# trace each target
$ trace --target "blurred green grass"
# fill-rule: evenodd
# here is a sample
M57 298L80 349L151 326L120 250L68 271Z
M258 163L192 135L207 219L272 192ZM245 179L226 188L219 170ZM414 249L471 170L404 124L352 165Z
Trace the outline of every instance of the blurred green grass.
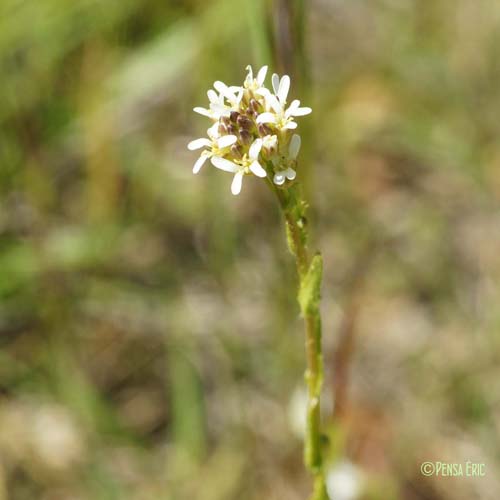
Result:
M242 80L246 64L268 64L292 73L292 95L313 106L313 115L301 124L306 142L300 174L309 194L315 243L324 252L326 273L323 310L327 373L325 422L334 443L332 470L344 459L355 465L360 499L494 499L498 497L499 434L500 231L499 64L500 5L493 1L315 2L228 1L32 1L4 0L0 5L0 444L0 500L161 499L304 499L309 488L301 463L301 439L295 430L304 364L301 327L294 295L294 270L285 249L280 218L271 196L255 179L236 200L230 195L227 177L208 167L193 179L187 141L204 133L207 124L190 109L205 102L205 91L217 78L234 84ZM419 474L421 461L486 462L487 476L452 482Z

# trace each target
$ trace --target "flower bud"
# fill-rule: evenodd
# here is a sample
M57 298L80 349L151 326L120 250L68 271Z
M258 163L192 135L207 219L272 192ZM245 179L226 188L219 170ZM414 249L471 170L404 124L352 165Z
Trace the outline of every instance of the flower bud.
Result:
M219 135L227 135L228 133L228 129L226 125L224 123L220 122L218 127L218 131Z
M272 132L270 128L267 124L262 123L258 125L258 131L260 136L272 135Z
M241 115L240 115L237 120L238 126L244 129L249 130L253 127L253 123L247 116Z
M247 130L243 129L241 129L239 134L240 136L241 142L246 145L248 145L252 142L253 138L252 134Z
M238 159L242 158L242 149L240 145L234 144L231 147L231 154L232 154L234 158L238 158Z
M254 112L259 112L260 108L260 106L256 99L254 98L252 98L249 103L249 108Z
M231 122L236 123L240 115L237 111L231 111L230 116L230 118Z
M277 136L275 135L266 135L263 139L262 146L263 150L269 155L274 155L277 151L277 143L278 145Z
M234 124L230 123L227 127L228 133L234 135L236 135L238 131L237 127Z
M244 89L246 90L243 93L242 98L240 104L244 107L248 106L249 100L249 94L248 89Z

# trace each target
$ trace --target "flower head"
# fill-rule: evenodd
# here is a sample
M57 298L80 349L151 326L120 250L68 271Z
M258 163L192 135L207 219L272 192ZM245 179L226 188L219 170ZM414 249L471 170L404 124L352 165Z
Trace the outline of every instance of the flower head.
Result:
M258 71L255 77L251 66L247 66L247 75L242 86L229 86L219 80L214 83L214 88L207 92L209 108L195 107L194 111L211 119L214 123L207 131L207 136L190 142L187 148L191 150L204 149L194 165L193 173L198 173L209 157L214 167L234 174L230 191L235 195L240 193L244 175L252 175L263 178L268 177L279 187L295 179L297 158L300 147L300 136L292 132L297 126L294 118L311 113L311 108L300 106L300 101L294 100L287 108L287 100L290 88L290 79L287 74L280 78L276 73L272 77L272 92L264 84L268 69L265 65Z
M294 121L294 117L306 115L312 112L311 108L307 107L300 107L300 100L294 100L287 109L286 107L286 101L278 99L278 96L269 93L264 95L267 106L269 110L257 116L257 123L273 124L279 130L291 130L296 128L298 124ZM287 95L284 91L281 95Z

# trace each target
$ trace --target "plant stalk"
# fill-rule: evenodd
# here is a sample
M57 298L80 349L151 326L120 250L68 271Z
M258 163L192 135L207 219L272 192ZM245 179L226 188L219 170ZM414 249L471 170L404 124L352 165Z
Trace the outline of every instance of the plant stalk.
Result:
M311 259L307 245L308 236L307 221L305 215L307 205L302 197L300 186L296 183L286 190L278 188L268 179L269 183L277 197L285 219L288 245L291 252L295 258L299 281L299 288L298 299L305 326L305 347L307 366L305 377L308 389L307 420L304 450L304 457L305 465L312 475L314 484L310 500L330 500L327 493L325 483L321 423L321 389L324 376L321 341L320 290L322 278L322 256L317 252Z

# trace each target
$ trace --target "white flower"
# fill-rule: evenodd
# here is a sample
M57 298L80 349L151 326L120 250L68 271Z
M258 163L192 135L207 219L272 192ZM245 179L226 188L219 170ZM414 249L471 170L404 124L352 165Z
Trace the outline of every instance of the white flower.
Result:
M237 142L237 137L233 135L228 135L220 136L218 132L218 123L216 123L207 130L208 138L201 138L191 141L187 146L189 150L196 150L204 147L211 148L208 150L204 150L193 166L193 173L197 174L207 159L215 155L219 156L223 156L228 153L230 146Z
M286 179L290 180L294 180L296 176L296 174L295 170L290 167L289 166L286 170L279 172L274 175L273 182L277 185L283 185Z
M293 100L289 107L285 108L286 103L282 101L277 97L269 92L264 95L267 105L273 111L267 111L259 115L256 119L257 123L267 123L274 124L278 129L283 130L295 129L297 125L293 117L306 115L312 112L312 109L308 107L300 107L300 100ZM286 94L283 90L282 94L286 99Z
M258 157L262 147L262 139L258 138L250 146L248 155L245 154L242 159L233 161L217 156L213 156L211 161L214 166L222 170L233 173L235 174L231 185L231 191L233 195L238 195L241 191L243 176L246 175L253 174L259 177L263 178L267 176L265 169L259 164Z
M201 107L195 107L193 110L198 113L214 120L218 120L223 116L229 116L232 111L238 109L243 93L242 87L237 87L235 86L229 87L224 83L220 81L214 82L214 88L220 93L218 94L212 89L208 90L207 95L210 102L208 109ZM224 103L226 98L229 104Z
M282 171L275 173L273 178L273 182L277 185L283 185L286 179L290 180L294 180L296 176L296 171L290 166ZM295 162L301 145L301 139L298 134L294 134L291 139L289 145L288 151L288 155L289 159Z
M284 75L281 79L276 73L272 75L272 85L274 94L264 87L257 92L264 97L266 107L266 111L257 117L257 123L268 123L275 124L279 130L295 129L298 125L294 122L293 117L306 115L312 112L312 109L308 107L300 107L300 100L294 100L287 109L286 107L287 99L290 87L290 76Z
M240 103L243 96L243 88L238 86L228 86L223 82L217 80L214 84L214 88L219 92L222 97L222 103L219 99L217 102L211 102L210 107L213 112L219 115L218 117L225 116L229 116L231 112L239 109ZM224 97L228 101L229 105L224 103Z
M209 100L210 104L208 109L201 107L197 107L193 108L194 111L200 114L208 117L217 121L221 116L219 112L212 109L212 105L219 106L224 106L224 95L222 94L217 95L217 94L214 90L210 89L207 93Z
M256 79L253 77L253 73L252 66L248 64L247 69L248 73L244 83L245 88L253 91L257 91L262 88L264 83L268 68L268 66L264 66L258 71Z

